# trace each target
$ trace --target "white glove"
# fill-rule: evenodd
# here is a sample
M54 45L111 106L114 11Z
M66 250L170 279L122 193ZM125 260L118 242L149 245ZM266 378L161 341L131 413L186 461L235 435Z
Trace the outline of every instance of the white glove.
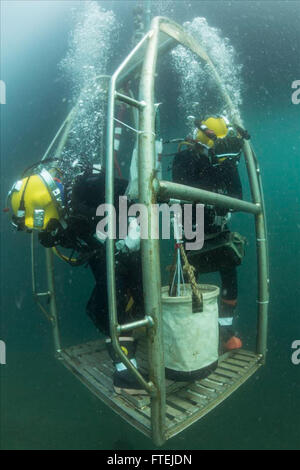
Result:
M141 238L140 227L138 223L136 218L133 217L129 217L129 223L128 234L125 239L118 240L118 242L116 242L116 246L117 250L123 253L134 252L139 251L140 247L140 240Z

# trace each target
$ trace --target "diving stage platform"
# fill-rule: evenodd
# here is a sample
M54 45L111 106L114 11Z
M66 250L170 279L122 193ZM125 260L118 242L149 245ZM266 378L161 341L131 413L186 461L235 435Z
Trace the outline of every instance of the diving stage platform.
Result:
M237 350L220 356L217 369L206 378L192 382L178 382L166 380L166 439L171 438L197 421L208 413L222 402L244 383L249 377L253 375L262 364L262 355L244 350ZM61 350L59 358L64 365L92 392L120 416L148 437L152 437L151 430L151 407L149 395L131 395L126 393L116 394L113 388L113 378L114 367L105 347L104 340L96 340ZM148 369L147 348L147 341L144 337L139 343L136 357L140 371L147 374Z

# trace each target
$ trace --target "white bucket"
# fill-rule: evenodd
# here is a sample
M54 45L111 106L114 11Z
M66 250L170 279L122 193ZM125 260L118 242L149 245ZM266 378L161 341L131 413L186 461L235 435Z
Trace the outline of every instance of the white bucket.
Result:
M193 312L192 307L192 292L190 284L185 284L185 286L181 286L181 292L185 291L185 295L178 297L170 297L168 294L169 290L168 286L162 288L162 306L163 328L164 350L166 373L166 377L171 379L178 380L196 379L208 375L217 366L219 338L218 317L218 296L220 291L217 286L201 284L197 285L203 296L203 312Z

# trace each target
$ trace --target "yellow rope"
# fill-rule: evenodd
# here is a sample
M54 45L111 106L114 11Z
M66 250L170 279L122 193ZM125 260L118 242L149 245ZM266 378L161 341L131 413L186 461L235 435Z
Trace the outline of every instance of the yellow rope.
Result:
M76 263L77 261L77 259L75 258L70 258L64 255L59 251L57 247L52 247L52 250L56 256L57 256L62 260L66 262Z
M184 265L183 266L184 271L187 273L193 294L196 299L198 308L203 309L203 297L200 291L199 290L195 276L195 267L189 263L184 247L182 242L180 245L180 251L183 261Z
M126 306L125 311L127 313L131 310L135 302L134 301L133 297L131 295Z

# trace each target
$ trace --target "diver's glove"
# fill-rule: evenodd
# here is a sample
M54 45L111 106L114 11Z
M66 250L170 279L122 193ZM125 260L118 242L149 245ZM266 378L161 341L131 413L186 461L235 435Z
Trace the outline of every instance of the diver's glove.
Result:
M122 253L134 252L139 251L140 247L140 243L141 235L140 227L136 218L134 217L129 217L129 223L128 234L125 239L118 240L116 243L116 250Z

